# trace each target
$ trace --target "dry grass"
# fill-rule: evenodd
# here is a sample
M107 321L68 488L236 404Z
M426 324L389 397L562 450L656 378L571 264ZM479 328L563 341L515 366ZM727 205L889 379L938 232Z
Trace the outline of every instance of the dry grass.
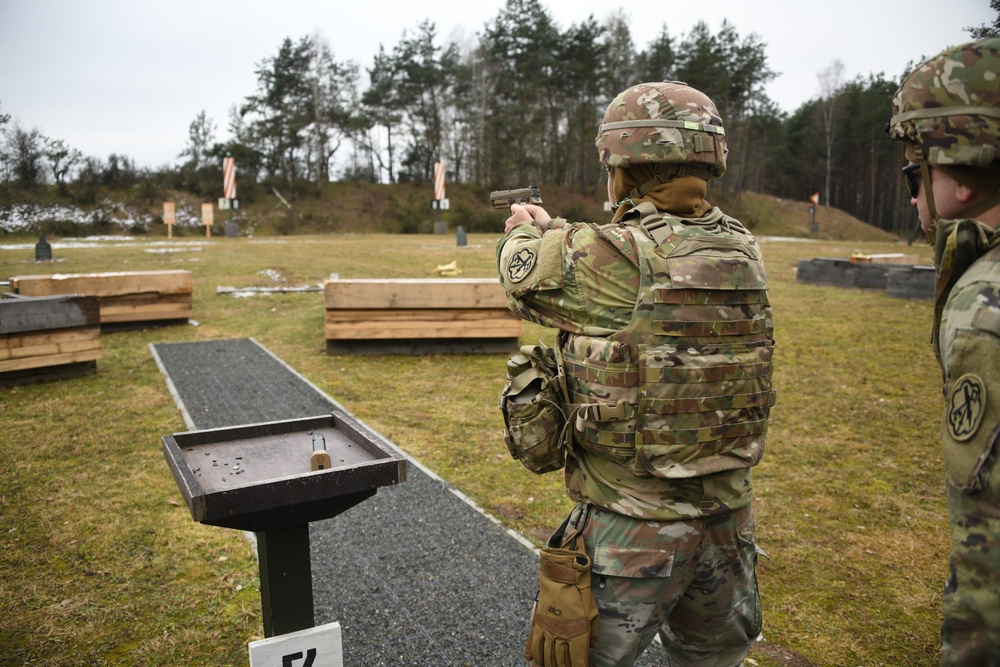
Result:
M568 508L559 474L534 477L507 456L495 407L506 357L499 355L404 357L331 356L324 351L322 295L311 293L239 299L215 294L216 285L270 285L277 270L288 284L318 283L333 272L343 277L426 277L436 266L456 259L467 277L493 276L493 235L470 235L467 248L455 248L454 237L359 235L215 240L209 245L186 245L181 252L149 253L142 247L55 250L57 264L34 265L31 250L0 250L0 278L29 273L185 268L195 273L195 325L106 334L97 376L0 391L0 588L0 664L246 664L246 643L262 635L255 563L240 533L192 523L159 451L161 435L185 429L148 350L149 343L254 337L357 415L512 527L539 543ZM756 474L761 545L771 558L760 567L766 638L821 665L920 666L936 664L940 596L948 549L942 471L935 432L941 407L938 373L928 344L931 303L890 299L880 293L797 284L794 269L797 259L864 252L919 252L929 258L929 250L874 243L765 241L777 330L776 405L766 455ZM528 325L523 341L552 337L549 331ZM761 655L765 667L784 663Z

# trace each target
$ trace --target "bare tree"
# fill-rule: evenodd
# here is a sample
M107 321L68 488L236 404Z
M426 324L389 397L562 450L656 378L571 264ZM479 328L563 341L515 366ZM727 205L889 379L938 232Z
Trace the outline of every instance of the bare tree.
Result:
M44 142L44 155L48 159L50 168L56 183L61 191L65 190L66 182L66 176L73 166L82 160L83 156L79 150L70 148L63 140L49 139Z
M3 133L6 140L4 154L15 181L23 187L32 187L42 183L45 176L43 161L43 148L45 139L37 128L28 129L21 125L16 119Z
M842 61L835 59L828 67L819 73L820 96L819 105L824 125L826 152L826 169L825 192L826 205L831 207L833 157L833 150L835 135L835 127L837 100L843 87L843 76L845 67Z
M196 169L205 166L209 163L209 152L215 140L215 123L207 115L205 110L201 110L189 126L189 140L188 144L178 157L189 157L188 163Z

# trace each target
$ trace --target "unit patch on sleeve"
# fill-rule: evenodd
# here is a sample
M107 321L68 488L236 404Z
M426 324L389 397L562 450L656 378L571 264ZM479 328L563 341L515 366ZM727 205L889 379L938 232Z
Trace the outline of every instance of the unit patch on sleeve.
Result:
M951 437L955 440L960 442L970 440L975 434L982 419L986 404L986 388L981 378L974 374L965 374L954 383L948 402L948 427Z
M535 250L531 248L522 248L511 257L506 268L508 278L510 282L515 283L522 281L527 277L535 265L537 257Z

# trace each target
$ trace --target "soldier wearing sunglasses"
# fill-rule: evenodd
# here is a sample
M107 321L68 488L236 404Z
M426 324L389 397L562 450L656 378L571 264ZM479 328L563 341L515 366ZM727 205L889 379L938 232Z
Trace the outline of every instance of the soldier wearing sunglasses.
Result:
M902 173L923 230L934 247L937 284L932 343L943 372L945 402L941 430L952 538L949 577L944 590L944 617L941 633L943 666L1000 666L1000 471L997 464L1000 453L1000 231L1000 52L1000 38L990 38L948 49L918 66L904 81L892 101L892 117L886 129L891 138L905 143L908 162Z

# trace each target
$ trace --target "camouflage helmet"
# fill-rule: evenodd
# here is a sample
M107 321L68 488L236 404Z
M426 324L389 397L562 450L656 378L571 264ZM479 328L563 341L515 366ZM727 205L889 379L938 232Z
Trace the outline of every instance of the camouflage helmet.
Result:
M890 138L908 143L907 156L912 162L925 162L934 167L984 168L1000 158L998 147L1000 140L1000 38L989 38L947 49L917 66L904 80L892 99L892 115L887 128Z
M627 168L636 164L653 163L691 167L691 173L700 173L706 177L723 175L726 169L727 148L722 120L716 106L707 95L681 82L653 82L634 85L620 93L609 105L595 140L603 165L608 168Z

